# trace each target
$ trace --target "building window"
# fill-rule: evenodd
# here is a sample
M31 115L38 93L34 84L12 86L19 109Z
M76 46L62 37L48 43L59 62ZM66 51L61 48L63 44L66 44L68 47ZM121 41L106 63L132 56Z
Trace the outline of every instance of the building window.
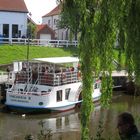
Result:
M56 96L57 95L56 99L57 97L57 102L62 101L62 90L57 91L57 92Z
M9 24L3 24L3 37L8 38L9 38Z
M68 30L66 30L66 34L65 39L68 40Z
M54 19L54 26L56 23L56 19Z
M50 20L48 20L48 24L50 27Z
M18 33L18 37L21 37L21 30L19 30Z
M60 22L59 21L58 19L54 19L54 25L56 25Z
M12 38L18 38L18 25L13 24L12 27Z
M64 35L62 31L62 41L64 37L63 38Z
M70 92L70 88L66 89L65 90L65 100L68 100Z
M59 19L58 20L57 18L56 23L59 23Z

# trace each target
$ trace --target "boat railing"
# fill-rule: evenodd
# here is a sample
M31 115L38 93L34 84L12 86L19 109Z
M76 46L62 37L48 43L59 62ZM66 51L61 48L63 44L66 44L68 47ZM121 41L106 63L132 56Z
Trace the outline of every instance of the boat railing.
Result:
M72 83L78 82L82 79L79 77L79 73L76 71L70 71L72 72L67 72L53 73L49 73L41 75L40 75L39 79L39 83L44 85L48 85L55 86L67 84Z
M26 72L20 71L22 72L17 72L15 75L15 83L26 83L27 85L27 82L30 82L28 75L28 73Z
M78 82L82 79L81 78L80 73L77 71L62 72L56 73L44 73L42 72L38 73L36 78L33 77L33 74L21 71L21 72L16 73L15 80L16 83L29 84L34 84L34 85L38 84L45 85L56 86L66 84ZM32 87L34 87L33 85Z
M19 95L23 95L27 96L31 95L35 96L39 96L48 95L50 92L45 91L47 92L42 92L32 91L28 92L17 90L18 91L14 91L11 96ZM24 98L21 96L19 96L19 98Z

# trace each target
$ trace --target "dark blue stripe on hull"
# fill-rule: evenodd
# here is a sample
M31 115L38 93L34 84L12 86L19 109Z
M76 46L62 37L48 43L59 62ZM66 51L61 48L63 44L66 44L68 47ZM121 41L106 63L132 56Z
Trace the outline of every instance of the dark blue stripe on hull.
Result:
M35 113L44 112L48 112L48 113L52 111L50 109L42 108L30 108L22 107L12 106L8 106L9 109L16 112L21 113Z

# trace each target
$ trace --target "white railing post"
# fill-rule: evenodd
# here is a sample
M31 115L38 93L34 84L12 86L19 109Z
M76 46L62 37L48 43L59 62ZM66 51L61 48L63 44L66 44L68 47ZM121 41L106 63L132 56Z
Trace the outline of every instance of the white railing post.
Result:
M67 39L66 46L67 48L69 44L69 41Z
M57 47L59 47L60 43L59 45L59 40L57 40Z
M9 41L11 45L12 43L12 38L9 38Z
M27 43L26 42L27 40L25 38L24 42L25 46Z

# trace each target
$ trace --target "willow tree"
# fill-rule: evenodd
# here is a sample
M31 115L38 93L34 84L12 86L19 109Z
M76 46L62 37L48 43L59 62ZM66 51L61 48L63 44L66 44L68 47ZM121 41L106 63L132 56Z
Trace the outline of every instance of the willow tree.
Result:
M81 138L82 140L86 140L90 139L89 134L89 125L90 117L93 107L92 101L93 83L95 78L99 76L99 72L102 72L102 91L101 102L104 107L108 106L112 95L112 80L111 76L112 68L112 63L114 59L113 50L117 40L119 45L118 47L120 51L119 58L121 57L121 53L123 50L126 54L126 64L130 79L131 79L133 71L135 74L135 79L136 85L140 85L140 55L140 46L139 48L140 42L140 0L63 0L63 8L68 15L71 20L75 20L75 15L72 14L72 12L77 6L77 12L81 15L79 19L80 32L79 43L81 66L83 85L82 97L83 99L81 113L81 129L82 133ZM76 7L73 6L76 5Z
M127 67L129 74L130 78L131 78L133 71L135 75L135 81L136 89L135 93L140 95L140 1L138 0L132 0L127 3L127 16L125 22L124 20L125 25L126 43L126 60Z

